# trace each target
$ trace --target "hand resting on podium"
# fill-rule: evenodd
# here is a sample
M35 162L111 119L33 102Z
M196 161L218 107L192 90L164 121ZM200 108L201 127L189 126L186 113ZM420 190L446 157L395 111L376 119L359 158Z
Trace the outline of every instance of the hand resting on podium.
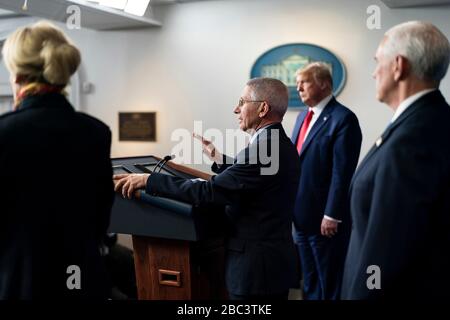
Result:
M124 198L132 199L138 189L145 189L150 174L145 173L141 174L132 173L134 174L118 174L113 176L114 188L116 192L121 193Z

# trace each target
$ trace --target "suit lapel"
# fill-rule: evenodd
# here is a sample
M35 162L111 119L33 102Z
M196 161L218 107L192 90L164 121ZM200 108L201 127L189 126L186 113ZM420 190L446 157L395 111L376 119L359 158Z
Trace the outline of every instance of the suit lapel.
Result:
M269 125L264 128L260 129L261 131L257 133L258 135L255 140L252 144L259 144L260 142L261 135L265 140L269 140L273 137L272 136L271 130L279 130L278 140L279 139L283 139L283 137L287 138L287 136L281 123L274 123ZM250 154L250 148L251 144L250 143L243 149L234 157L233 164L242 163L248 163L249 158Z
M306 117L308 108L306 111L302 111L298 116L294 127L292 137L291 135L291 140L294 145L296 145L297 141L300 131L301 126Z
M352 179L351 184L350 191L352 187L355 180L358 175L368 163L371 157L375 154L391 135L393 131L397 128L409 117L417 110L422 106L428 104L433 104L432 100L442 97L441 93L437 90L425 95L416 101L403 112L393 123L388 126L379 138L375 142L375 143L361 162L356 171Z
M356 170L355 173L352 178L350 185L350 191L351 191L354 181L358 175L359 173L365 166L368 162L371 157L378 149L388 136L388 132L389 126L382 135L377 139L375 143L368 152Z
M308 147L310 143L314 137L320 130L329 120L336 100L333 97L328 104L326 106L315 123L314 124L307 136L305 141L304 141L300 155L300 158L302 155Z

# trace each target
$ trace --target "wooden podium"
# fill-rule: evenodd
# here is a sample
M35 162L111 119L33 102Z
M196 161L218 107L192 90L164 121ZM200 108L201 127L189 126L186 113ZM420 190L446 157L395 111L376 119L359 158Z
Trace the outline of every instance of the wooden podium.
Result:
M222 207L202 207L166 198L149 195L140 190L136 195L136 199L128 200L117 194L112 211L109 232L128 234L132 235L138 296L140 300L157 300L226 299L226 293L224 277L224 267L225 253L223 236L220 231L224 231L226 223ZM112 160L114 173L143 173L153 171L185 178L196 178L209 179L210 175L169 161L163 167L159 158L152 156L142 157L118 158Z

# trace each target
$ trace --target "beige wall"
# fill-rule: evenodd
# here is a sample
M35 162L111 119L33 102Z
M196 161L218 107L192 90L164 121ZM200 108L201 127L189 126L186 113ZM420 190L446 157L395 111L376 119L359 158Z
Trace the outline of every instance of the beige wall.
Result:
M177 127L193 130L193 120L203 120L203 128L234 129L237 125L232 109L239 97L243 86L249 77L250 70L257 57L272 47L288 43L301 42L317 44L330 50L340 57L346 66L348 77L346 86L337 99L353 110L359 118L363 133L362 155L365 154L389 121L392 113L386 106L377 102L374 96L374 82L371 76L374 66L373 55L379 41L386 30L393 25L405 21L415 19L432 21L450 38L450 7L421 8L417 9L389 9L378 0L229 0L198 2L160 7L156 13L163 22L163 28L102 32L84 29L68 31L83 52L83 65L79 73L81 81L88 81L94 84L94 91L89 94L81 94L80 101L81 109L101 119L109 125L113 132L112 156L125 156L151 154L160 155L168 154L176 143L170 141L170 135ZM157 143L118 142L118 111L156 111L158 124ZM366 26L366 8L373 3L381 8L381 30L369 30ZM289 111L284 120L286 130L291 133L297 112ZM441 83L445 98L450 99L450 75ZM197 167L204 170L209 169L205 165Z
M373 57L376 47L384 32L393 25L410 19L420 19L432 21L450 37L449 7L410 9L389 9L378 0L321 0L230 0L198 2L161 7L156 14L163 20L163 27L143 30L101 32L89 30L71 31L72 36L83 51L83 68L80 72L81 78L95 84L94 92L81 97L81 108L107 122L113 130L112 156L152 154L160 155L167 154L176 143L170 141L171 132L179 127L193 130L193 120L202 120L204 129L217 128L223 131L228 128L238 128L232 109L240 95L244 83L248 80L251 67L257 57L272 47L287 43L300 42L317 44L330 50L340 57L346 66L348 76L346 86L337 99L352 109L360 120L364 138L362 152L363 156L388 122L392 113L387 107L377 102L374 96L374 82L371 76L374 65ZM157 143L118 142L117 115L118 111L156 111L158 123ZM366 26L366 8L374 3L381 8L382 30L369 30ZM284 120L285 127L290 135L297 112L289 111ZM450 98L450 81L448 75L442 84L445 97ZM207 165L198 168L207 170Z

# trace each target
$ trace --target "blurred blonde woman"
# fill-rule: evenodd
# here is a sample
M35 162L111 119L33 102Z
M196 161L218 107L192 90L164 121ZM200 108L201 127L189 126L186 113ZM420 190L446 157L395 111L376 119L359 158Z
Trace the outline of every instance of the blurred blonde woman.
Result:
M103 263L98 249L100 241L108 226L113 197L112 173L110 159L111 134L109 128L99 120L75 111L64 95L64 89L80 64L81 58L80 52L61 30L47 22L41 22L18 29L7 38L2 50L4 61L10 73L10 79L14 94L14 110L0 117L0 299L75 299L106 298L108 293ZM89 174L89 180L84 179Z

